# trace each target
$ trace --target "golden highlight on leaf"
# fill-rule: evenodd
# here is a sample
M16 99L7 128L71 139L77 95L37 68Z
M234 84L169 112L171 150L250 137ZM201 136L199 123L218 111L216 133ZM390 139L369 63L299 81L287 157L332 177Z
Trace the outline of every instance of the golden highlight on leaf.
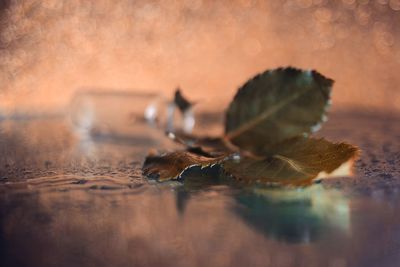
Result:
M265 72L256 76L239 89L236 95L228 108L226 115L225 130L226 137L234 144L242 149L257 152L260 146L267 147L275 144L289 138L312 132L323 120L328 104L333 80L326 78L315 71L304 71L293 68L281 68L274 70Z

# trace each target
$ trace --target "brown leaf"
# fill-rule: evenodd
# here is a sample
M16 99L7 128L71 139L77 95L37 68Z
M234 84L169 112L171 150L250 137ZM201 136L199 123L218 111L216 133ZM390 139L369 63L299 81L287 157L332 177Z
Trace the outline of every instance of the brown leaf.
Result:
M213 165L219 163L224 157L211 158L198 155L185 151L178 151L174 152L156 156L151 155L147 157L142 168L143 174L148 177L157 179L159 181L175 180L179 178L184 171L192 167L198 166L205 167Z
M256 76L239 89L228 109L226 114L225 131L226 137L235 145L243 149L258 153L260 147L266 148L274 145L284 140L312 132L317 129L319 125L323 120L329 100L333 80L327 78L315 71L304 71L293 68L280 68L275 70L265 72Z
M305 138L299 137L284 142L275 146L276 154L264 159L260 158L244 157L238 160L230 159L223 162L223 167L225 171L241 181L248 183L268 183L284 185L295 185L299 186L311 184L314 180L326 178L334 176L347 176L351 174L351 167L354 160L358 154L358 149L351 145L344 143L332 143L324 139Z

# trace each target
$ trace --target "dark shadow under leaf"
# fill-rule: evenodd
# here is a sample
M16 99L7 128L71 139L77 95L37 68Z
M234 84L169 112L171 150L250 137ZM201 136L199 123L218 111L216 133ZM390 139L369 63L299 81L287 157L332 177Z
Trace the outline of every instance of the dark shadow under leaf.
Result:
M231 154L237 150L232 145L222 138L218 137L208 137L210 136L203 137L187 134L180 132L174 133L167 133L167 136L172 140L185 146L189 152L203 156L208 157L218 157Z

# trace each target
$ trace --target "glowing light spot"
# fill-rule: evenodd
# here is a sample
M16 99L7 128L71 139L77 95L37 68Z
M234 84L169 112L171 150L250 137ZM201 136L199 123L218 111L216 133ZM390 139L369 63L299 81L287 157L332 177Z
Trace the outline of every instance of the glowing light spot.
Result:
M157 117L157 105L154 103L152 103L145 109L144 116L147 121L151 123L154 123Z

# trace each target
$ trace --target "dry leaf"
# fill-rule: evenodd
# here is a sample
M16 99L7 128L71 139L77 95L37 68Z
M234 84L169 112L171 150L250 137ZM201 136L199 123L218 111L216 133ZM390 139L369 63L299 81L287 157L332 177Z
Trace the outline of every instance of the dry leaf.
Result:
M178 151L157 156L148 156L146 159L142 168L143 174L151 178L158 179L156 180L161 181L174 180L179 179L183 172L192 167L198 166L203 167L207 167L216 164L224 158L211 158L198 155L185 151Z
M353 162L358 153L358 148L345 143L332 143L324 139L308 138L308 134L316 130L323 121L329 101L330 94L333 81L314 71L304 71L292 68L282 68L262 73L248 82L239 90L226 113L225 136L220 138L200 137L182 133L168 133L169 138L187 147L185 151L180 151L158 156L151 156L147 157L143 167L144 175L155 178L161 181L179 179L185 171L194 167L207 167L216 165L222 167L224 172L247 184L270 184L304 186L310 184L316 180L334 176L346 176L350 174ZM180 104L183 109L189 105L178 90L175 95L176 106Z
M351 174L351 167L354 160L358 153L358 149L351 145L344 143L332 143L324 139L304 138L295 138L284 142L279 145L279 149L275 155L264 159L248 157L243 157L238 160L230 159L223 162L223 167L225 171L233 176L237 179L246 183L269 183L283 185L293 185L302 186L311 184L314 180L326 178L333 176L345 176Z

